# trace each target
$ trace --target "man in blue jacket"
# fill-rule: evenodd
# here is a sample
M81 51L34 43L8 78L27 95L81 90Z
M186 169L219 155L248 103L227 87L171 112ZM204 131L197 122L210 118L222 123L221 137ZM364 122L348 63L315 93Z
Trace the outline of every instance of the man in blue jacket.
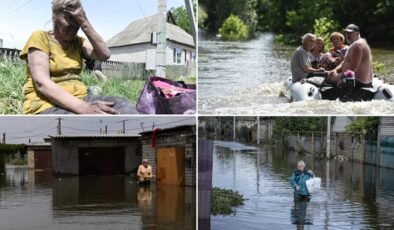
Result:
M307 189L306 183L305 182L309 179L315 177L315 176L311 170L306 169L304 161L300 160L297 164L297 168L293 173L290 182L294 190L294 198L297 200L308 200L310 199L310 195Z

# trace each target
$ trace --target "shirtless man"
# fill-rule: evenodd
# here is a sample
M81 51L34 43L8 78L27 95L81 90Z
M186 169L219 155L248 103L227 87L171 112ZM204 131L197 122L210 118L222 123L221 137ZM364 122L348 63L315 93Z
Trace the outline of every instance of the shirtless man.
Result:
M344 80L341 80L342 74L349 70L355 73L356 84L356 88L367 87L372 87L373 72L372 61L372 57L370 48L366 40L360 37L360 32L358 26L351 24L346 27L345 32L347 42L351 44L345 56L344 61L340 64L333 70L329 72L328 78L327 82L340 86L344 84Z
M144 184L149 184L152 177L152 168L148 163L148 159L143 159L142 164L138 167L137 174L139 183Z

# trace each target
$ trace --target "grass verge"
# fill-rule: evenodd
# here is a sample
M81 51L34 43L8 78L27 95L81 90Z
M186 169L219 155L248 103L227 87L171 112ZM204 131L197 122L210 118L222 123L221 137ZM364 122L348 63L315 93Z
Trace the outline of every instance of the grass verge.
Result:
M22 114L23 98L22 90L26 77L26 66L24 62L20 62L14 63L7 59L0 60L0 114ZM134 75L133 79L121 78L108 76L109 80L104 82L100 80L92 73L83 71L81 74L82 80L87 87L94 89L96 89L94 95L122 96L127 98L134 104L136 103L146 81L146 77L142 77L138 80ZM196 78L191 76L187 77L173 77L176 75L169 77L169 79L177 81L184 81L187 83L196 83Z

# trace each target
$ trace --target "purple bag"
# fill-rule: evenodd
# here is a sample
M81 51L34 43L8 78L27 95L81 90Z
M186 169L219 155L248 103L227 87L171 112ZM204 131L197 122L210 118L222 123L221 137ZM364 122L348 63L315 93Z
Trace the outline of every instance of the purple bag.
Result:
M146 82L144 87L138 100L136 105L137 109L140 113L147 114L194 114L196 111L196 86L194 85L185 84L184 82L178 82L163 78L159 77L150 77ZM159 81L167 83L176 87L190 90L176 94L175 96L169 98L164 95L162 90L154 86L152 82Z

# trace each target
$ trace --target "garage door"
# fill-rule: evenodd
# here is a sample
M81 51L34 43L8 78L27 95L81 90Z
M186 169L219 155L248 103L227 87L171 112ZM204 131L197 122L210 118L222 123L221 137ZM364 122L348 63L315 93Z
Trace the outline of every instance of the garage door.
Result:
M94 147L90 148L79 148L79 175L116 175L125 173L125 155L123 147Z
M34 153L34 168L37 169L47 169L52 168L52 154L51 150L35 150Z

